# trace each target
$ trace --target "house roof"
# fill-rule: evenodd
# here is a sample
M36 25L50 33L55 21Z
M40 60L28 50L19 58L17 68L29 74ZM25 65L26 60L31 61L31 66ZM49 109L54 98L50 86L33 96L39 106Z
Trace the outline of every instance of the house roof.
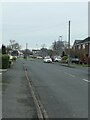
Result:
M80 43L90 42L90 37L87 37L87 38L79 42Z
M74 46L78 44L86 43L90 42L90 37L88 37L83 40L75 40L74 44L72 45Z
M82 41L83 40L75 40L74 44L72 45L75 45Z

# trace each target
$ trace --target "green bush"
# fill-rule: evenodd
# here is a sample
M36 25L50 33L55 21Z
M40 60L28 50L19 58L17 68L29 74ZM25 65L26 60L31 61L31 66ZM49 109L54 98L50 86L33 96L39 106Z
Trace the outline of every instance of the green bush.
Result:
M10 63L9 62L9 55L5 54L6 55L2 55L2 69L7 69L8 68Z
M68 57L69 56L63 56L61 62L62 63L67 63Z
M68 56L63 56L62 60L67 60L68 58Z

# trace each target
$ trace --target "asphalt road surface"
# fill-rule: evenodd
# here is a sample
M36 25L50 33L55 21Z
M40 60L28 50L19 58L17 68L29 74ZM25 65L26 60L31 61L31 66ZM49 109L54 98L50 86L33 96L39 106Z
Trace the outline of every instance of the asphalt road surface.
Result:
M2 117L2 72L0 70L0 120Z
M25 63L27 67L31 78L37 90L41 100L48 114L49 118L88 118L88 83L89 85L88 76L88 68L84 67L69 68L69 67L62 66L56 63L45 63L42 61L33 60L35 61L24 60L24 64Z

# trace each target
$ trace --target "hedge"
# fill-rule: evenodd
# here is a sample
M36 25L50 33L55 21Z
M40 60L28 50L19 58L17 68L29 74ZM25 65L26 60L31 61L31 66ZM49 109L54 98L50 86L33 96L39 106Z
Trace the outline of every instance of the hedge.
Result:
M64 56L63 55L62 60L67 60L68 58L68 56Z

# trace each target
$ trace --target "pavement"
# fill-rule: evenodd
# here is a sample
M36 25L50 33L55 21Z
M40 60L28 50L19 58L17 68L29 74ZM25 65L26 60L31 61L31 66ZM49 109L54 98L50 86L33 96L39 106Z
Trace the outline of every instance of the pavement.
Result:
M25 73L24 73L22 60L17 60L11 68L6 71L3 72L2 77L2 118L30 118L34 119L32 118L37 118L37 114L35 104L34 104L30 89L29 88L28 83L25 77Z

